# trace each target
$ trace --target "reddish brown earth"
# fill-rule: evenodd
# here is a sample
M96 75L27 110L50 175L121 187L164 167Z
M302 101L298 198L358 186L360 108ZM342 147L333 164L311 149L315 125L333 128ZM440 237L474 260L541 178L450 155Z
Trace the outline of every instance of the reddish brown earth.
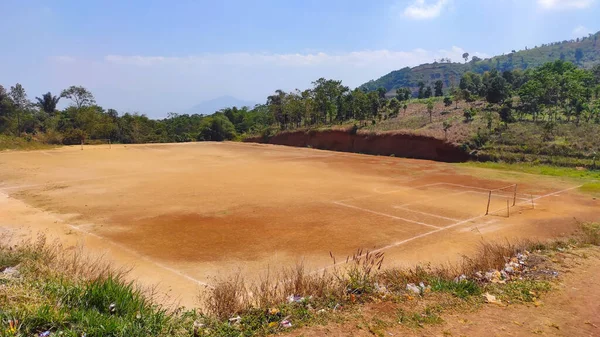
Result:
M44 231L70 245L83 244L92 252L104 254L118 264L135 266L132 276L146 284L160 283L161 290L168 290L184 304L192 306L202 285L237 271L255 278L270 269L291 265L300 261L314 271L331 266L330 252L340 260L360 248L385 251L388 265L412 265L419 262L455 262L464 254L473 251L482 239L549 238L571 234L579 221L598 220L600 203L576 189L583 182L532 175L473 168L459 165L420 160L373 156L250 143L191 143L183 144L93 146L83 148L67 147L46 151L0 153L0 230ZM512 188L494 192L489 206L495 215L485 216L489 190L510 186L518 185L517 207L511 208L511 218L506 217L506 201L512 197Z
M296 131L280 133L267 139L260 137L246 139L247 142L252 142L301 147L311 147L317 149L380 155L433 160L447 162L463 162L469 160L469 155L459 147L439 139L427 136L393 132L383 133L355 133L345 130L326 130L322 131Z

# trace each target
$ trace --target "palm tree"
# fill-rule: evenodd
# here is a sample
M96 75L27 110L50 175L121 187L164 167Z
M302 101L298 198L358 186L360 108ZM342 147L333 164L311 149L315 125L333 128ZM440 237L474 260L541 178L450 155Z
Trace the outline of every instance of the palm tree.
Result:
M54 96L49 92L42 96L42 98L36 97L37 102L36 105L45 112L49 114L49 115L53 115L55 113L57 105L60 99L60 96Z

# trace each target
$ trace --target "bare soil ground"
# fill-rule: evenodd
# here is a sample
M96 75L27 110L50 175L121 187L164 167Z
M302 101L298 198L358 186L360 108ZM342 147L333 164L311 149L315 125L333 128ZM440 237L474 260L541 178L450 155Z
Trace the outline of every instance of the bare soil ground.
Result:
M62 148L44 151L0 153L0 230L44 231L72 246L83 244L92 252L101 253L123 265L136 265L132 276L146 284L156 284L186 305L195 305L197 291L215 278L240 271L252 277L302 260L309 269L318 270L332 266L330 252L340 260L360 248L385 251L387 264L410 265L420 262L455 262L461 255L473 251L482 239L549 238L571 234L579 221L597 221L600 202L577 190L581 182L524 174L469 168L443 163L256 144L222 143L191 143L185 144L91 146ZM511 216L506 218L506 202L513 202L514 184L518 184L516 206L510 208ZM493 215L485 216L490 189L494 190L490 205Z
M550 265L552 270L558 270L560 275L556 281L552 283L553 289L534 304L512 304L500 306L492 304L486 304L477 308L456 308L456 312L441 314L441 322L434 324L426 324L421 327L409 327L398 323L397 305L390 302L366 305L356 313L351 313L344 323L332 323L325 326L307 327L282 336L316 337L327 336L333 337L358 336L530 336L600 336L600 278L600 250L596 247L565 253L559 253L551 257ZM432 298L428 300L435 304L439 299Z

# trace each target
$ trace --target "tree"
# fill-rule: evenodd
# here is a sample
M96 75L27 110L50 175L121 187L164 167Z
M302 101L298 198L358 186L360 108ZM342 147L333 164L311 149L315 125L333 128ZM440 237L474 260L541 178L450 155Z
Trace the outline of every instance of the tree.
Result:
M216 114L209 117L205 117L202 121L200 125L200 131L198 135L197 140L202 141L217 141L230 140L235 138L235 129L233 124L224 116L220 114Z
M445 96L443 101L445 106L446 107L447 107L451 106L453 102L451 98L449 96Z
M452 123L449 121L451 120L447 120L443 122L443 128L445 136L446 141L447 139L447 134L448 130L452 127Z
M432 116L434 108L434 105L433 100L429 99L427 102L427 110L429 115L430 123L432 123Z
M418 90L418 97L419 99L423 99L425 96L425 83L423 81L419 81L418 84L419 89Z
M581 60L583 59L584 55L583 50L581 48L577 48L575 52L575 57L577 64L581 64Z
M465 119L465 122L468 123L474 120L474 118L476 114L476 110L472 108L465 108L463 112L463 115Z
M425 91L424 94L424 98L428 98L432 97L433 93L431 86L428 86Z
M404 114L405 116L408 107L407 104L404 104L403 107Z
M471 58L471 62L475 63L478 62L482 61L482 59L476 56L474 56Z
M275 94L267 97L267 105L275 121L279 124L282 129L287 129L288 119L285 113L284 108L285 92L281 90L276 90Z
M389 106L392 111L392 116L397 116L399 113L400 107L401 105L399 100L395 98L392 98L390 101Z
M94 97L92 93L82 86L72 86L62 91L61 96L62 97L69 99L74 103L74 105L77 109L81 109L82 107L94 105L96 103Z
M396 97L398 100L399 101L406 101L410 99L412 95L412 91L408 88L398 88L396 91Z
M497 70L493 70L486 79L484 84L486 93L486 100L490 103L496 104L501 103L507 98L510 97L510 87L506 80L501 76L499 74Z
M29 101L26 93L24 88L18 82L15 86L11 87L9 94L12 100L17 117L17 135L21 135L22 125L22 119L23 115L29 107L31 103Z
M438 80L434 83L435 93L435 97L439 97L443 96L443 82L442 80Z
M54 115L55 111L56 113L56 108L60 98L59 96L54 96L49 92L48 92L41 97L43 98L37 97L36 98L37 102L36 105L43 111L50 115Z
M468 54L470 53L465 52L465 54L464 52L462 56L463 58L464 60L465 58L465 63L467 63L470 55Z

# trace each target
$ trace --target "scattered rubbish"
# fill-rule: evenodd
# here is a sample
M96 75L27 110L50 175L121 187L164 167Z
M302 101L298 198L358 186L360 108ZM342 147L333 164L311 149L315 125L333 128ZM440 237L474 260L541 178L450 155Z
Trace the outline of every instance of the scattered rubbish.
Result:
M109 306L109 311L112 315L113 314L116 312L116 303L111 303Z
M290 328L292 327L292 323L288 320L284 320L280 322L280 325L284 328Z
M455 278L454 281L455 283L459 283L463 281L467 280L467 276L463 274L461 274L461 275Z
M419 287L412 283L408 284L407 283L406 289L411 292L417 294L421 294L421 289Z
M298 303L303 301L304 299L304 297L297 296L291 295L287 297L288 302L291 303Z
M136 314L136 319L138 319L138 320L142 318L141 313L138 311Z
M241 317L239 316L235 317L233 317L229 319L229 323L232 324L239 324L241 321Z
M343 307L339 304L339 303L335 305L333 309L333 311L342 310Z
M326 313L326 310L325 309L321 309L317 311L318 314L322 314Z
M268 311L269 315L276 315L280 314L280 310L276 308L270 308Z
M39 332L39 337L46 337L50 336L51 332L49 331L45 331L40 333Z
M9 326L8 332L14 334L16 334L18 328L19 322L19 321L15 319L15 320L8 320Z
M483 295L485 298L487 303L499 305L503 305L501 301L495 297L495 296L488 293L486 293Z
M279 323L277 322L270 322L268 325L269 328L273 328L277 327Z

